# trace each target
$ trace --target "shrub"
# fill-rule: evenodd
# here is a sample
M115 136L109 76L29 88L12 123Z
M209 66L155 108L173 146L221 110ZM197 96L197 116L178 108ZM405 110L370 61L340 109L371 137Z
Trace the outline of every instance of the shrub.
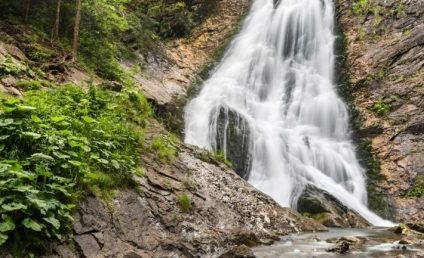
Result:
M217 151L214 155L215 159L216 159L227 166L228 168L232 168L233 166L231 162L227 159L223 151Z
M178 141L177 137L171 135L169 136L159 136L153 139L151 147L156 152L158 156L161 160L169 162L173 160L177 153L176 149Z
M134 92L115 93L91 87L88 93L70 84L45 90L29 91L23 99L11 98L3 99L0 105L0 155L2 159L0 166L0 245L5 244L11 246L15 255L20 255L35 252L43 247L42 242L51 239L60 239L69 232L71 220L70 212L78 203L79 198L87 193L107 195L117 186L131 185L134 174L139 174L139 159L142 135L140 126L132 121L136 112L140 112L140 117L145 118L149 116L150 109L146 107L142 96Z
M13 62L12 58L11 57L7 57L1 64L0 62L0 78L9 75L18 75L22 70L22 68Z
M189 196L185 193L184 193L179 196L179 204L182 211L185 212L189 211L191 208L191 201Z
M424 177L422 177L418 176L416 179L415 187L409 191L408 190L407 196L410 197L415 197L422 198L420 197L424 196Z
M380 99L373 105L372 110L375 112L379 115L383 116L387 116L389 113L391 109L391 105L384 102L383 99Z

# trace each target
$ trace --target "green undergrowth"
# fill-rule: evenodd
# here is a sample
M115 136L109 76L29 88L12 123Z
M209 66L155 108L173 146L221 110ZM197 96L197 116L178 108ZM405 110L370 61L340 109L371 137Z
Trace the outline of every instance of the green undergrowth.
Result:
M226 157L224 152L222 151L218 151L214 153L214 155L215 159L216 159L220 162L224 164L229 168L233 168L233 166L231 162L232 161L229 161Z
M49 242L55 240L66 241L71 231L72 218L71 213L78 205L80 199L90 193L100 196L109 196L116 187L131 186L133 174L140 174L139 157L142 147L144 121L151 115L151 110L145 98L137 92L127 92L117 93L90 87L87 91L72 85L53 86L47 90L28 91L23 99L13 98L2 98L0 106L0 246L5 245L16 257L25 257L42 253Z
M162 135L154 138L152 142L151 147L156 153L161 160L166 162L170 162L176 157L177 153L177 146L179 142L178 138L175 135L171 134L169 135Z
M424 177L418 176L416 179L415 185L412 189L408 191L406 196L409 197L415 197L420 198L424 196Z
M184 212L188 212L191 208L191 202L190 198L187 193L184 193L179 196L179 205L182 211Z

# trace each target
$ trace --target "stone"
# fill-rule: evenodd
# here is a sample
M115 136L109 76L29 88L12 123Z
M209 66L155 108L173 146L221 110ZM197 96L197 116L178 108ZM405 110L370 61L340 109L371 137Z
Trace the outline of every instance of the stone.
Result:
M347 241L342 241L327 249L327 252L334 252L340 254L344 254L348 252L349 250L350 245L349 244Z
M249 125L244 118L235 112L224 108L219 108L214 112L218 112L218 116L216 124L217 129L216 138L217 145L216 148L221 151L226 149L227 158L232 164L233 168L242 178L246 179L249 177L249 173L251 166L251 156L249 153L251 145L251 135ZM223 146L225 142L227 146Z
M5 86L7 87L11 87L16 85L17 81L16 77L10 75L8 76L7 76L1 79L1 83Z
M326 226L331 227L339 227L344 228L348 227L359 228L365 228L369 226L368 222L354 211L348 208L327 192L310 185L308 184L299 198L297 205L297 210L301 213L306 214L310 214L310 216Z
M83 257L100 257L99 254L100 249L101 249L96 240L91 234L85 234L87 235L83 235L75 236L74 239L78 247L83 255Z
M8 87L6 88L8 93L14 96L21 97L23 96L22 92L17 89L13 87Z
M232 249L219 257L220 258L255 258L255 256L253 252L250 248L245 245L241 245L237 246Z

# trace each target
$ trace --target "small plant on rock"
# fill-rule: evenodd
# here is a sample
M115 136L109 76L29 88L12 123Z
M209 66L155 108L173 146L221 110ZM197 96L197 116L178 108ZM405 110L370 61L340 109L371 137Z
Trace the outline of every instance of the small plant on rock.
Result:
M391 109L391 105L384 102L383 99L380 99L373 105L372 110L375 112L379 115L383 116L387 116L389 113Z
M185 193L184 193L179 196L179 203L180 207L183 212L188 212L191 208L191 201L189 196Z

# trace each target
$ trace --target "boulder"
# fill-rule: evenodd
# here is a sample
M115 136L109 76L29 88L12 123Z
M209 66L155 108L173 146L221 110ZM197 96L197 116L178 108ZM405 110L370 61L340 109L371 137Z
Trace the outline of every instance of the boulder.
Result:
M308 185L303 192L300 197L297 204L297 210L301 213L306 214L328 227L351 228L365 228L371 225L357 213L344 205L334 197L327 192L310 185Z
M226 149L226 154L227 158L232 164L235 171L244 179L248 179L251 166L251 160L250 149L251 143L250 141L251 135L248 123L244 118L232 110L221 107L215 112L219 112L217 123L217 138L216 140L217 144L216 149L221 150Z
M327 249L327 252L334 252L340 254L344 254L348 252L350 247L350 244L346 241L340 241L335 245Z

